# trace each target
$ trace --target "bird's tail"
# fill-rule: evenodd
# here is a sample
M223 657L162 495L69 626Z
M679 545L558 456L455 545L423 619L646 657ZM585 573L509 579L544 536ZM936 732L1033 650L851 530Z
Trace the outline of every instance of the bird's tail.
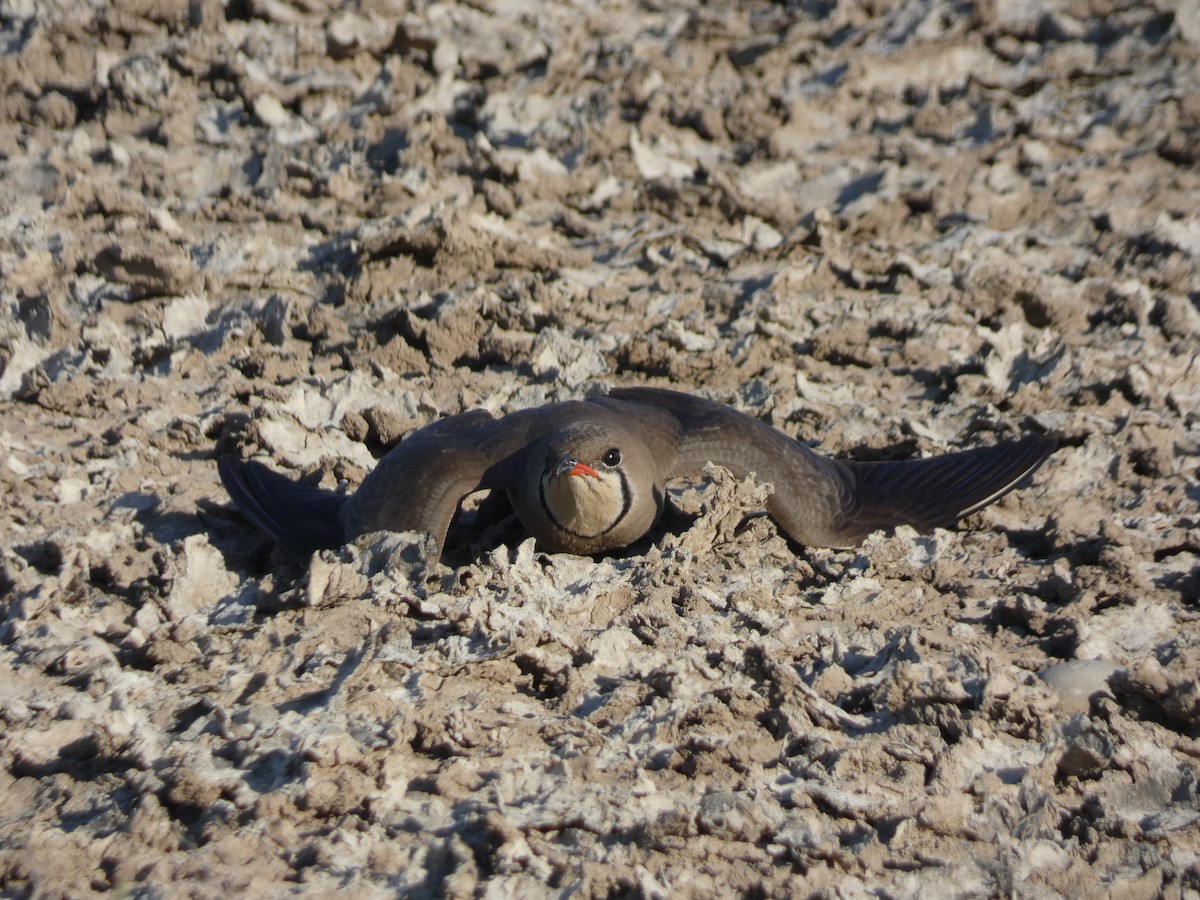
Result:
M1019 439L986 447L917 460L857 462L841 460L841 464L850 470L854 480L857 509L844 524L845 534L858 542L875 529L907 524L921 530L950 526L963 517L977 511L1017 487L1041 465L1056 447L1056 438L1044 435L1029 435Z
M256 462L242 460L233 456L224 456L217 461L220 477L236 506L253 524L276 540L283 548L304 562L317 550L341 546L346 541L339 513L348 496L298 483Z

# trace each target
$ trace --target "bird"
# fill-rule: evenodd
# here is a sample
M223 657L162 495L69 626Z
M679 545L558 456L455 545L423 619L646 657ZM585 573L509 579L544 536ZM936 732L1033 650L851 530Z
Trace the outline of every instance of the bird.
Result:
M799 546L831 548L857 547L873 531L907 525L921 531L950 526L1022 484L1056 449L1055 436L1035 433L987 446L916 459L863 461L828 458L762 421L724 404L692 394L652 387L621 387L602 395L516 411L498 418L482 408L447 417L412 432L385 455L352 494L301 484L257 461L226 454L218 459L219 475L238 510L292 556L304 562L320 549L333 549L373 531L423 532L432 537L440 556L452 518L465 496L481 490L505 491L519 520L544 551L596 556L623 549L646 535L664 509L668 482L701 478L708 463L723 467L740 480L752 476L773 486L765 512Z

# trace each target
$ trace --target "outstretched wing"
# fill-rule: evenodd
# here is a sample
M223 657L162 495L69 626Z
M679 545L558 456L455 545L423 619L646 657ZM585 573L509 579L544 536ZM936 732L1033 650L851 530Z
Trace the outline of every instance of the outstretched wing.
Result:
M678 459L671 476L695 476L708 461L729 468L738 478L753 473L761 481L773 483L774 491L768 502L768 512L792 538L803 545L837 547L854 546L874 530L907 524L923 530L948 525L1000 498L1034 472L1054 449L1055 440L1047 436L1028 436L1020 440L927 459L878 462L839 461L822 457L767 424L716 402L671 391L643 388L612 390L610 397L669 410L681 423Z
M437 421L409 435L383 457L350 498L341 516L346 540L373 531L418 531L431 533L441 547L451 520L462 498L480 488L491 461L480 449L480 437L495 421L488 411L474 410Z
M768 513L798 543L814 546L840 546L840 522L854 502L853 480L839 463L821 456L763 422L720 403L680 392L649 388L622 388L611 391L609 396L628 402L656 407L668 411L681 423L676 462L668 477L697 477L708 462L727 468L739 479L753 474L759 481L771 483L775 489L768 501Z

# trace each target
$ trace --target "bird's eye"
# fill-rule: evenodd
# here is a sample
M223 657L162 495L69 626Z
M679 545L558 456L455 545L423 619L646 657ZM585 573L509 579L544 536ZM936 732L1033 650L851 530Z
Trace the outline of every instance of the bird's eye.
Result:
M615 467L621 464L622 458L620 451L614 447L605 452L601 460L603 464L609 467Z

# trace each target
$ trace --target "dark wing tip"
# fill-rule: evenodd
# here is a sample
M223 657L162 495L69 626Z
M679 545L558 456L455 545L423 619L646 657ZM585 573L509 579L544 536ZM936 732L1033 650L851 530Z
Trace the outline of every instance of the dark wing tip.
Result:
M1001 443L992 448L983 448L995 452L988 455L995 458L979 474L972 486L973 490L967 490L966 495L981 494L972 504L954 516L954 522L989 505L1013 490L1024 485L1057 448L1058 440L1054 434L1040 435L1028 435L1015 441Z
M1045 461L1058 445L1054 435L1028 435L1015 441L918 460L846 463L855 476L856 509L845 524L845 530L861 539L872 530L906 524L921 530L951 526L960 519L989 505L1024 483Z
M228 455L218 458L218 471L222 481L237 508L257 527L275 540L294 557L306 561L315 550L337 547L344 543L344 535L338 512L346 499L344 495L298 483L258 463Z

